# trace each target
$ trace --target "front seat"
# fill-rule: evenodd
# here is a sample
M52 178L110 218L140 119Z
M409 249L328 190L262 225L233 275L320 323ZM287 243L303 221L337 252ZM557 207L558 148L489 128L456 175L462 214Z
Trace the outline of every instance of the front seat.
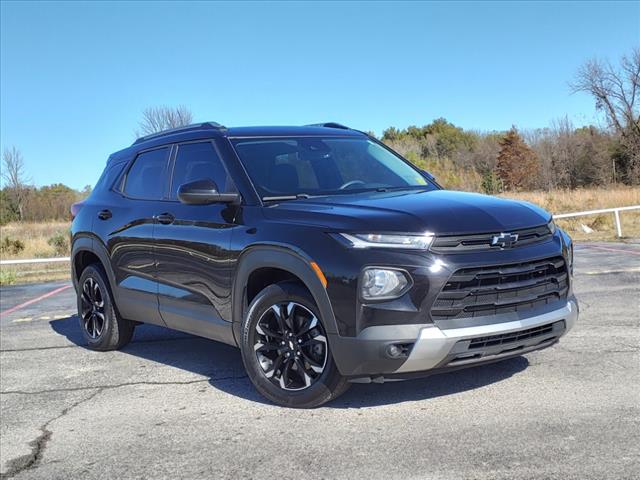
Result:
M275 166L271 169L268 186L270 190L279 193L296 193L299 188L299 179L296 168L292 165L288 164L280 164Z

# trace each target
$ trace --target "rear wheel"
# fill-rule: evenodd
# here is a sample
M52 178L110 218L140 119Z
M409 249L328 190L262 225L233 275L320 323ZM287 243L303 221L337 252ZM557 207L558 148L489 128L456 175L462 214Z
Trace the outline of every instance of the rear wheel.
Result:
M332 357L323 322L316 305L308 291L299 284L287 282L268 286L254 298L243 321L242 357L250 379L261 394L273 402L284 406L300 408L313 408L336 398L349 388L349 383L339 374Z
M107 277L102 267L96 263L85 268L81 275L78 284L77 302L80 327L90 349L105 351L119 349L129 343L133 335L135 324L127 320L120 318L115 308L112 295L108 285Z

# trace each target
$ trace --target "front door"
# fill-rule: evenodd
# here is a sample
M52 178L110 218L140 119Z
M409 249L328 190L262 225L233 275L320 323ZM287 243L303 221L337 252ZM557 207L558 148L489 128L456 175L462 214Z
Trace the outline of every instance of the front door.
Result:
M168 201L164 205L164 210L158 213L154 233L159 306L162 318L169 327L218 340L234 343L231 328L231 305L232 259L230 249L232 232L236 226L235 219L237 207L225 204L197 205L182 204L177 199L177 191L180 185L197 180L210 179L214 181L221 192L230 192L234 189L214 143L208 140L178 145L170 168L173 172Z

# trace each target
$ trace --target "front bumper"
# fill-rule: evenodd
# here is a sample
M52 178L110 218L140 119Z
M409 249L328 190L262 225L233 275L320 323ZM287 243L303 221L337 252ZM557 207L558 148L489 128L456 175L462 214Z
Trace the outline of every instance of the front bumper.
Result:
M354 381L382 381L414 377L496 361L548 347L556 342L574 326L578 316L578 303L572 295L562 307L536 315L523 318L512 318L505 321L461 328L444 329L432 324L422 325L371 326L354 338L337 337L330 340L338 368L342 374ZM401 358L390 358L387 353L389 344L404 343L411 346L408 356Z

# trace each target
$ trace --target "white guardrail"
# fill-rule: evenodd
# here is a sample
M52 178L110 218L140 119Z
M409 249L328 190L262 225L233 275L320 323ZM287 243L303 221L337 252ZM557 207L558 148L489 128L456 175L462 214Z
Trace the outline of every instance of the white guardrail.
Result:
M622 237L622 232L619 211L640 210L640 205L636 205L634 206L620 207L587 211L553 215L553 219L559 219L576 217L607 213L613 213L615 218L615 222L617 234L618 237Z
M28 264L49 263L62 262L66 262L70 261L70 257L57 257L55 258L47 258L27 259L5 260L0 260L0 265L15 265Z
M615 218L615 222L617 234L618 237L622 237L622 232L619 211L640 210L640 205L636 205L634 206L620 207L586 211L553 215L553 219L559 219L576 217L608 213L613 213ZM57 258L20 259L16 260L0 260L0 265L11 265L32 264L43 263L66 262L70 261L70 257L59 257Z

